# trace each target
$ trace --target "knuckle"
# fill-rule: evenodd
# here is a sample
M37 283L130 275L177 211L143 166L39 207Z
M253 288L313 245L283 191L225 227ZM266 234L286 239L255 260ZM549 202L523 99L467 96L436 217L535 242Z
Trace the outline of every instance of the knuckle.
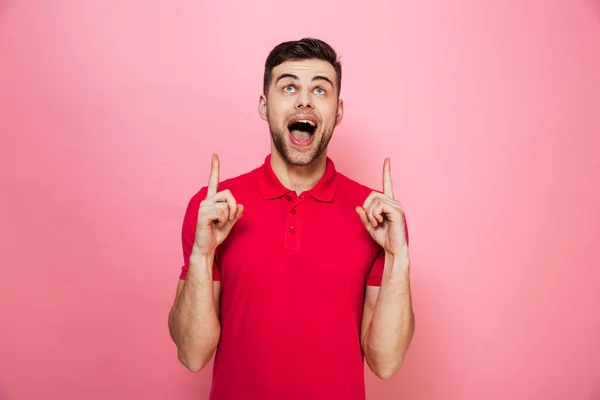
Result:
M235 197L234 197L233 193L229 192L227 197L228 199L229 200L235 203L236 201Z
M211 200L207 199L201 202L199 208L199 212L205 212L211 207L213 203Z

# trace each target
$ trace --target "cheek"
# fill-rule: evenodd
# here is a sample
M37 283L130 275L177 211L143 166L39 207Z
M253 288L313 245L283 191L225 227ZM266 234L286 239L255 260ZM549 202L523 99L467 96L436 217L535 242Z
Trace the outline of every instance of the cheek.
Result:
M284 120L289 113L294 110L294 101L287 98L282 99L278 99L277 101L272 102L268 108L269 114L273 119L278 121L280 120Z
M267 115L272 122L277 123L281 122L283 118L283 114L280 108L281 107L275 107L271 106L267 108Z
M335 124L337 112L337 109L336 105L332 105L328 103L324 103L319 109L321 115L325 124L329 126Z

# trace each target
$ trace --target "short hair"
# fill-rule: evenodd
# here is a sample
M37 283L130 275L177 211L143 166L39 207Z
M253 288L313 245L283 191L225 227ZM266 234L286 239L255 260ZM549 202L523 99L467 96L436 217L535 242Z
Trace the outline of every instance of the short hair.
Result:
M272 72L275 67L287 61L317 59L329 62L334 67L337 77L338 96L341 90L341 84L342 70L341 63L335 50L327 43L321 40L313 38L304 38L299 40L282 42L271 50L266 60L265 65L263 84L263 93L266 95L272 80Z

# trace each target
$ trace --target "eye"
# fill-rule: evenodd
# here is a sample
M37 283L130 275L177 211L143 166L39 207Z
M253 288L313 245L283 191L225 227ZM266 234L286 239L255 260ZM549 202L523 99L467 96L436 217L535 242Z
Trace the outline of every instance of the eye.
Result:
M326 93L324 89L322 88L316 88L315 91L317 94L324 94Z
M294 87L290 85L287 86L283 88L284 92L292 93L294 91Z

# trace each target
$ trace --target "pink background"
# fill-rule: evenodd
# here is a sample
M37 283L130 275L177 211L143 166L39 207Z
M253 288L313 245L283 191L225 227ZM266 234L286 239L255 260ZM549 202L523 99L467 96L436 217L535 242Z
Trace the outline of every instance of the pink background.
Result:
M330 154L342 171L359 181L379 189L384 156L391 156L396 193L405 205L411 234L414 305L417 318L416 336L402 371L389 381L379 381L367 373L368 399L481 400L600 399L600 240L600 6L596 0L448 1L303 2L111 1L0 1L0 399L206 399L212 368L192 375L179 364L166 324L181 265L180 225L188 198L207 181L211 152L220 153L223 179L242 173L260 164L270 148L267 128L256 112L264 60L271 47L282 41L312 35L329 41L341 54L344 64L345 119L333 139Z

